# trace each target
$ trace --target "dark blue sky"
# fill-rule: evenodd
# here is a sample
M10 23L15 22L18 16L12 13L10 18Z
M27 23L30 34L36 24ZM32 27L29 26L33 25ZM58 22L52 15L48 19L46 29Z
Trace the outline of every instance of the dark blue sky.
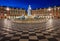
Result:
M51 7L56 6L60 6L60 0L0 0L0 6L6 6L10 7L8 6L12 7L23 8L27 9L29 4L30 6L31 4L32 9L36 8L40 8L49 7L50 6Z

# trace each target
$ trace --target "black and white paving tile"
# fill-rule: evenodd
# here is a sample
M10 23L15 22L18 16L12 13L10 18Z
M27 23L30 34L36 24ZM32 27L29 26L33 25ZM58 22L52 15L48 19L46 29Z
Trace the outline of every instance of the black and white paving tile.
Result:
M53 20L48 20L47 22L37 23L31 23L33 24L25 23L19 23L21 24L17 23L14 23L10 20L3 20L5 21L1 20L0 21L0 41L60 41L60 19L55 19L57 20L53 19L55 20L51 19Z

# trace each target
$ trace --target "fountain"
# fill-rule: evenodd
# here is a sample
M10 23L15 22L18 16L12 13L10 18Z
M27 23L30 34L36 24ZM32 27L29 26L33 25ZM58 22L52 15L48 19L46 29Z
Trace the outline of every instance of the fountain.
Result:
M36 21L37 18L35 18L35 15L32 15L32 10L30 5L28 6L27 15L22 14L22 16L21 16L19 21L21 22L19 23L37 23L35 22L39 23L37 19ZM16 21L15 20L15 22L16 22Z
M30 4L28 7L27 14L28 15L24 18L28 19L32 19L33 17L33 15L31 15L31 9L32 11L31 6Z

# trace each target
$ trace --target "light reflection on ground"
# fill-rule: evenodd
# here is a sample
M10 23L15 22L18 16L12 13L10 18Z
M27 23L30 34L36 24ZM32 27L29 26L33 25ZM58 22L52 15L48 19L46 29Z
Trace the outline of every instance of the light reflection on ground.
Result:
M51 29L46 31L50 31L54 30L53 23L53 19L49 19L47 23L46 24L46 29L51 28L53 29Z
M0 41L5 41L5 40L7 41L8 40L9 41L9 40L12 40L12 41L17 40L17 41L21 39L23 39L24 40L25 38L28 37L27 39L29 38L30 40L33 39L34 40L34 39L41 40L43 41L44 40L45 41L49 40L49 41L51 40L51 41L54 41L57 40L57 38L59 38L60 37L60 19L50 19L47 21L46 22L41 22L41 23L17 23L12 21L12 20L9 20L9 19L0 20ZM1 37L4 37L1 39ZM32 36L32 38L30 36ZM46 38L46 40L44 40ZM46 37L44 38L44 37ZM25 37L24 37L25 36ZM30 37L30 38L29 37ZM33 38L34 38L34 39ZM60 39L59 40L60 40Z
M4 19L4 21L3 21L3 27L5 27L4 30L6 30L6 31L10 31L10 29L9 28L12 28L13 22L11 20L8 20L8 19ZM8 28L8 29L7 29Z
M4 19L4 27L11 27L12 24L11 21L10 21L6 19Z

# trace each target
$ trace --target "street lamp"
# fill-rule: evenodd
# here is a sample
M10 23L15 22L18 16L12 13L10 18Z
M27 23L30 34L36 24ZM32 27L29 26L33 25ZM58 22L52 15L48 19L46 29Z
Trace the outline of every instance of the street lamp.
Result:
M60 8L58 6L58 18L59 16L59 10Z
M52 15L50 11L51 11L51 10L50 6L47 10L49 14L48 18L50 18L51 14Z
M51 8L48 8L48 11L51 11Z
M6 9L8 12L10 10L8 6Z
M59 7L58 10L60 9Z
M5 18L9 12L10 8L8 7L6 8L7 14L5 14Z

